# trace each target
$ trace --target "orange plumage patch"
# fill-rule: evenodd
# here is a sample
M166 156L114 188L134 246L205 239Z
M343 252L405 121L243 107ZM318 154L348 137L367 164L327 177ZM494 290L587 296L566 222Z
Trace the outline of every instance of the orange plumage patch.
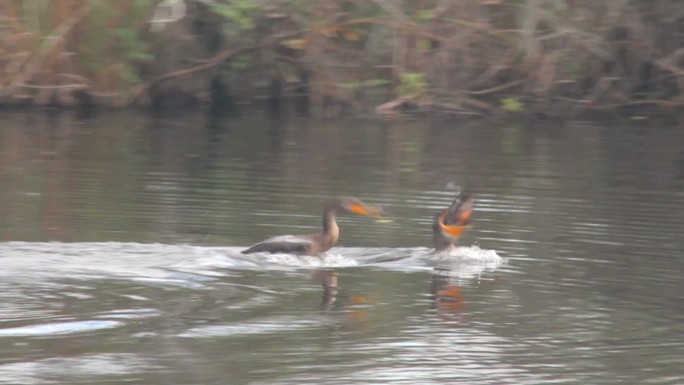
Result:
M368 303L368 299L366 297L360 296L352 296L350 299L351 303L356 304L364 304Z
M443 230L452 236L457 237L461 236L464 231L466 226L452 225L446 225L441 222L440 221L440 225Z
M460 288L454 285L446 285L443 289L438 291L437 295L440 299L444 299L454 301L461 301L463 300Z
M454 312L462 312L465 308L465 302L461 291L459 287L454 285L448 285L436 293L437 302L437 306L442 310Z

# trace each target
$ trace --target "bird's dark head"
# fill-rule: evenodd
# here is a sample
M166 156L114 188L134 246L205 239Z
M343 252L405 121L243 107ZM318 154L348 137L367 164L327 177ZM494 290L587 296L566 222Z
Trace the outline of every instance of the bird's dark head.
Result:
M449 208L443 211L435 217L434 229L435 233L454 241L461 236L466 228L470 223L475 201L473 194L466 192L461 192L452 203Z

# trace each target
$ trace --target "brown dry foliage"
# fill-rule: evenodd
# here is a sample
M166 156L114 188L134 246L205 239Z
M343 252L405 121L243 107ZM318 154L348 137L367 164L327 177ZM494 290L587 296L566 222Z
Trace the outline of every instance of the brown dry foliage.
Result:
M27 100L39 104L57 100L64 105L74 104L73 92L85 92L105 104L151 103L150 93L179 88L202 102L208 100L209 86L217 79L227 83L234 94L250 100L270 90L286 95L304 91L312 105L332 107L336 111L364 111L393 112L408 108L421 111L447 111L466 114L488 114L502 112L502 99L518 100L526 112L540 112L553 115L575 115L588 110L641 106L669 112L681 105L684 74L684 2L673 0L650 1L576 0L330 0L313 2L303 7L296 0L266 3L255 19L248 43L220 37L226 21L207 14L205 5L200 0L186 0L188 9L182 20L169 23L163 33L151 34L144 22L137 27L138 37L150 44L151 63L134 65L112 57L112 64L100 71L90 71L79 51L93 6L89 0L53 1L52 33L40 36L28 28L29 22L19 6L32 1L1 0L0 11L0 102ZM114 75L117 66L130 66L139 80L127 83ZM251 65L240 70L227 65L243 54L251 55ZM286 86L268 88L268 82L281 82ZM120 7L125 12L128 1L122 1ZM205 26L198 32L197 24Z

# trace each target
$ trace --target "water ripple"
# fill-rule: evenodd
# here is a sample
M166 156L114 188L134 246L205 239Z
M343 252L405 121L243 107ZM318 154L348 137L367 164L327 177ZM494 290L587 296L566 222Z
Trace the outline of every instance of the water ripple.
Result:
M70 334L112 328L122 325L122 322L107 320L90 320L88 321L80 321L45 324L0 329L0 337L42 336Z

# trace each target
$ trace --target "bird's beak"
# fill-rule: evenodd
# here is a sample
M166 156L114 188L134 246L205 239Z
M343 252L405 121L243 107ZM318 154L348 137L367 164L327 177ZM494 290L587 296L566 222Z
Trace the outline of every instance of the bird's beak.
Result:
M354 204L348 209L353 213L359 215L369 216L376 217L382 217L382 209L374 207L366 206L359 204Z

